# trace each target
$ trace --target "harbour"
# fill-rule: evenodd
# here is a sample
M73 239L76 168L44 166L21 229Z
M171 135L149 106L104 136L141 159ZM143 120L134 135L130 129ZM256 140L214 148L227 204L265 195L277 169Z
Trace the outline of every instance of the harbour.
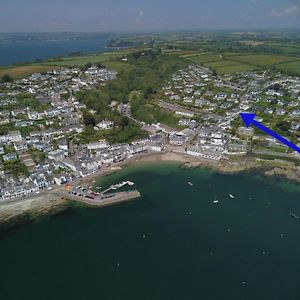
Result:
M20 299L32 294L31 299L42 299L47 289L49 299L55 299L59 293L61 299L98 299L100 286L102 299L144 299L145 291L150 291L151 299L288 299L297 299L298 292L300 255L299 222L288 214L300 215L299 186L266 178L258 178L257 174L237 175L221 175L202 169L187 170L180 168L178 163L156 163L132 164L111 175L95 179L92 190L99 193L110 187L127 181L134 182L141 196L137 201L120 199L122 205L107 206L103 209L86 209L84 205L75 206L62 214L27 225L0 239L0 254L5 258L2 262L3 274L0 278L0 299ZM127 184L115 190L108 191L105 195L122 193L133 188ZM71 191L80 191L80 185L88 194L93 178L89 184L77 183ZM96 200L80 196L80 200L92 207ZM68 197L78 197L62 187ZM109 204L110 199L102 199L102 205ZM229 194L234 195L236 200L231 199ZM13 284L18 281L18 290ZM83 289L82 282L88 282ZM219 289L214 289L217 281ZM189 186L188 181L195 185Z
M117 192L117 190L127 185L133 187L134 183L130 181L121 181L123 182L112 185L108 188L101 192L96 192L78 185L75 187L70 184L66 184L63 189L60 189L54 192L58 196L60 196L65 199L78 202L96 207L100 207L117 204L123 202L129 201L141 197L141 195L139 191L135 189L133 190L123 191Z
M133 190L129 191L126 191L113 193L96 195L94 198L81 195L76 195L71 192L61 191L60 191L56 193L65 199L78 202L96 207L103 207L105 206L117 204L139 198L141 195L139 191L137 190Z

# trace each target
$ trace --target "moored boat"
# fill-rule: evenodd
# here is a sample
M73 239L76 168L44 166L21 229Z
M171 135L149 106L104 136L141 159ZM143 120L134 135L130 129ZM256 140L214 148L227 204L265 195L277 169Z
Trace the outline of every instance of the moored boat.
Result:
M296 219L300 219L300 217L297 215L293 213L288 214L293 218Z

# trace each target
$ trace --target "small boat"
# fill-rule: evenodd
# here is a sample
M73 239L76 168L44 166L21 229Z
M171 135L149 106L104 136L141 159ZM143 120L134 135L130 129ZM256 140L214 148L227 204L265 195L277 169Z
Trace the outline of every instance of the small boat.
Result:
M127 181L127 183L129 186L133 186L135 184L133 182L129 181Z
M214 200L213 203L215 204L219 203L219 200Z
M230 194L229 193L230 198L234 199L236 197L234 195Z
M189 181L189 183L188 181L189 186L193 186L194 184Z
M300 219L300 217L297 215L293 213L288 214L293 218L296 219Z

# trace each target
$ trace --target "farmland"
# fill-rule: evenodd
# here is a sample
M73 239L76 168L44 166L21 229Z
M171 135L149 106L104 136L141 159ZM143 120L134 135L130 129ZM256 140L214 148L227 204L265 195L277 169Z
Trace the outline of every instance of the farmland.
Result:
M121 64L123 63L119 60L115 60L121 57L130 53L129 49L124 51L114 52L110 52L99 54L95 54L79 56L70 56L58 58L54 58L43 62L25 65L17 65L6 67L0 68L0 78L5 75L9 75L11 77L15 79L19 79L30 75L36 72L42 73L55 68L64 67L81 67L89 63L107 63L108 67L111 67L119 71L124 68L126 68L125 63Z
M35 65L25 65L23 66L18 66L6 67L0 68L0 78L3 76L8 75L13 78L15 79L19 79L30 75L36 72L46 72L54 67L49 66Z
M200 40L196 37L187 39L181 35L166 37L167 43L158 43L159 47L166 56L170 56L182 61L202 65L209 68L219 75L261 70L268 68L276 69L289 74L300 75L300 44L288 42L270 40L266 41L260 41L240 42L235 42L233 37L232 42L223 43L222 41L212 39L210 42L204 39ZM119 71L130 71L132 67L130 63L121 61L122 56L130 56L130 53L141 50L141 45L134 48L97 54L79 55L52 58L48 60L26 65L18 65L0 68L0 78L5 75L8 75L15 79L25 77L35 72L45 72L53 68L66 67L81 67L89 63L102 63L107 67ZM149 37L142 37L148 40Z
M273 66L281 63L293 61L298 60L300 60L300 58L288 56L270 55L259 54L255 55L248 55L230 56L230 60L253 65L256 66Z
M76 66L80 67L83 66L88 63L100 63L108 61L112 59L118 58L131 52L127 51L123 50L125 51L111 52L103 53L99 54L95 54L79 56L71 56L60 58L56 60L49 60L45 62L42 62L41 65L62 66L69 66L71 67Z
M281 64L277 65L276 68L281 71L295 75L300 75L300 60L298 61L297 61Z

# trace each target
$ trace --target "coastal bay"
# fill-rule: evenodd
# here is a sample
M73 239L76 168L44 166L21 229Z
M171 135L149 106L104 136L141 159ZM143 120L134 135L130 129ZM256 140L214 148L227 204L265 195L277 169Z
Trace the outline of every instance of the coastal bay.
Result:
M111 175L119 172L132 166L141 166L151 164L163 165L170 163L176 164L180 166L184 169L190 170L197 169L201 172L205 170L216 173L228 175L233 174L237 176L247 172L261 176L267 176L271 178L270 180L275 180L279 178L284 183L291 184L299 182L300 178L300 171L298 166L284 162L279 162L248 159L233 161L223 161L220 163L214 161L196 158L182 154L170 152L141 155L117 164L105 170L101 170L89 176L79 180L82 187L89 188L93 185L95 181L100 181ZM0 205L0 232L4 233L8 230L31 222L43 216L56 214L69 208L73 202L57 195L54 190L43 191L41 195L29 196L24 198L16 199L12 201L3 201Z
M223 175L212 170L180 168L181 162L147 162L143 161L126 167L115 173L98 179L94 186L104 189L114 183L130 179L141 192L142 196L140 200L102 209L73 208L60 215L27 225L10 235L4 236L0 241L0 253L7 258L2 265L5 271L1 277L0 296L4 299L20 299L27 296L33 299L41 299L47 289L48 299L55 298L90 299L101 298L118 299L122 297L136 299L194 299L200 296L209 299L227 298L234 299L284 299L286 294L297 296L299 277L298 270L300 241L298 235L299 220L289 217L290 213L300 214L299 186L276 179L269 179L255 174ZM13 289L13 280L19 280L19 289ZM219 289L213 289L217 281ZM22 252L18 251L22 243Z

